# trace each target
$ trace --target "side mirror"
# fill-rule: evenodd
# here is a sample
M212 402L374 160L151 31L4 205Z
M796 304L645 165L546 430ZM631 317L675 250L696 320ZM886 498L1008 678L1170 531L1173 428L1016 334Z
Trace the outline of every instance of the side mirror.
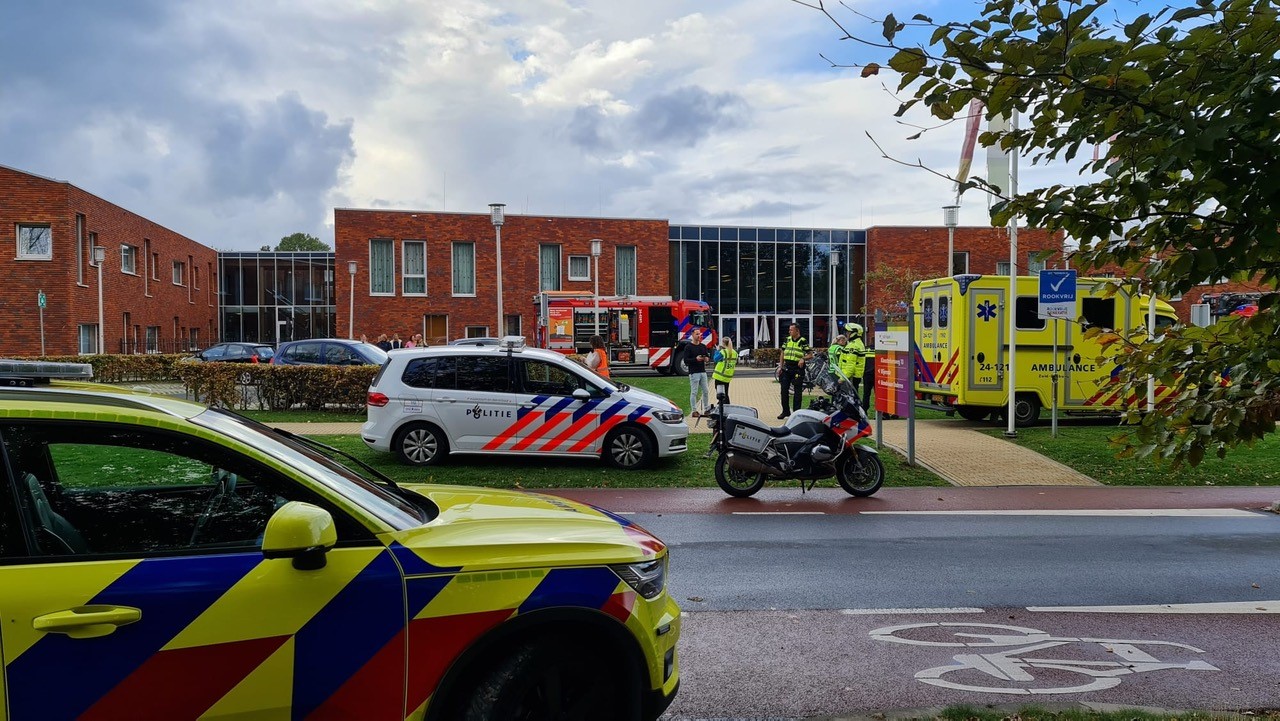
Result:
M336 545L337 537L335 522L329 512L311 504L295 501L285 504L272 515L267 524L263 537L262 550L264 557L268 559L292 558L295 570L319 570L326 565L326 553Z
M572 391L572 398L579 401L586 401L592 398L591 392L583 388L577 388Z

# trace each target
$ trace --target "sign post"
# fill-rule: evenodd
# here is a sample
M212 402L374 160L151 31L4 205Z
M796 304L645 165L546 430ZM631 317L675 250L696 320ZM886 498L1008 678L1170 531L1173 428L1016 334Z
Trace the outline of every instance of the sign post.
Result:
M1077 281L1077 270L1042 270L1039 276L1038 313L1039 317L1053 319L1053 347L1051 366L1051 436L1056 438L1058 426L1058 385L1060 372L1065 363L1059 363L1058 352L1058 344L1059 324L1062 319L1072 320L1075 314Z
M47 303L47 298L42 289L39 289L37 297L37 302L39 310L41 345L41 356L45 356L45 334L43 318L43 313Z
M877 443L882 434L880 420L885 414L906 419L908 423L907 438L907 465L914 465L914 381L911 373L911 339L909 326L890 325L884 330L877 330L875 344L875 402L877 413Z

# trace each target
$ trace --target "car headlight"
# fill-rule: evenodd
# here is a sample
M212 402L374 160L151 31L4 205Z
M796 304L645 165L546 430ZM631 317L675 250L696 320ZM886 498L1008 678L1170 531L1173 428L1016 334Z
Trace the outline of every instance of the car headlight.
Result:
M671 411L663 410L655 410L652 415L658 420L665 423L682 423L684 419L683 413L678 410Z
M610 567L618 576L644 598L653 599L662 593L665 587L665 578L667 562L667 555L658 559L632 564L617 564Z

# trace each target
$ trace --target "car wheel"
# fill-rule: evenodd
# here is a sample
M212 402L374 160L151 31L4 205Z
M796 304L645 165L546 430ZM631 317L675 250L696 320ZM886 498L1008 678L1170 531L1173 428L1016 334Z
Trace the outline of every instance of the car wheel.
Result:
M249 385L253 383L253 374L248 371L242 371L237 376L237 383L244 385Z
M1015 396L1014 414L1015 427L1029 427L1035 425L1039 420L1041 408L1041 404L1037 396L1027 393L1020 393Z
M648 466L655 457L654 444L645 431L636 426L623 426L610 432L606 438L602 451L603 458L613 467L626 470L638 469Z
M440 463L448 453L447 441L439 430L429 424L421 423L414 423L405 426L396 433L392 446L397 458L406 465L419 466L426 466Z
M463 718L467 721L508 721L514 719L563 719L567 721L594 721L628 716L626 711L619 707L620 699L633 698L636 690L625 687L635 681L625 681L596 654L562 644L529 642L518 647L481 678L468 702Z

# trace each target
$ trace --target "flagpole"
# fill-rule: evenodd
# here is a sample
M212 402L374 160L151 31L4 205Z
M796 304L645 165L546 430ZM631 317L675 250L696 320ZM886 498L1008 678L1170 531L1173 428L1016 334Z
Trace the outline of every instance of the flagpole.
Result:
M1015 421L1016 399L1016 310L1018 271L1017 239L1018 221L1016 214L1009 220L1010 256L1009 266L1010 270L1009 295L1006 305L1009 338L1008 373L1008 396L1006 437L1013 438L1017 436ZM1010 153L1010 200L1016 198L1018 182L1018 148L1013 146ZM1011 132L1017 133L1018 125L1018 113L1015 108L1011 114Z

